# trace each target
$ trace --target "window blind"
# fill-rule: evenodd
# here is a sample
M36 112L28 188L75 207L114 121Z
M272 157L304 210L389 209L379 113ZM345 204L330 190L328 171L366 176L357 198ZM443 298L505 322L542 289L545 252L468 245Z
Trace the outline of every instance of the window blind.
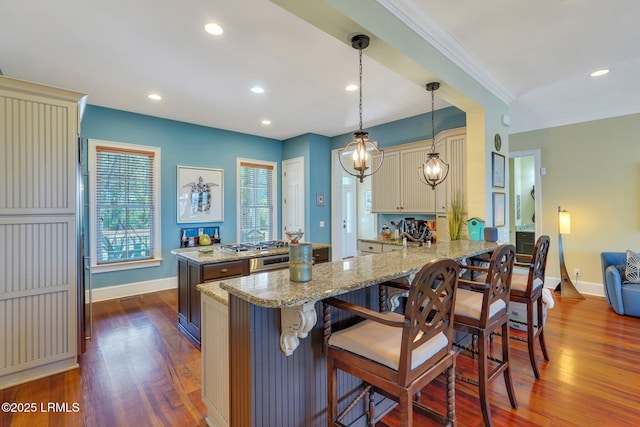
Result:
M255 242L274 239L276 234L274 229L273 186L273 176L274 168L270 165L256 163L240 162L240 220L241 242Z
M154 238L154 183L154 153L136 150L129 150L111 147L96 146L96 223L97 264L149 259L153 258Z

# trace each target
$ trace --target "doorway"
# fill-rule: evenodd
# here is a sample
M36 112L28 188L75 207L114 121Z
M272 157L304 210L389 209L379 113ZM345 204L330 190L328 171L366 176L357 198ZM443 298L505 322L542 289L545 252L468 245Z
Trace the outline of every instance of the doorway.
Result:
M509 174L510 180L509 191L510 241L515 243L517 248L516 236L520 233L532 233L535 239L542 233L542 203L541 154L540 149L526 151L512 152L509 156Z
M282 219L282 226L283 230L282 235L284 240L287 231L292 231L305 230L305 190L304 185L305 181L304 176L305 172L303 156L282 161L282 204L283 208ZM304 234L301 239L301 242L305 240Z
M356 207L357 193L356 178L348 174L342 169L338 157L340 151L336 149L332 151L332 217L334 220L332 222L332 260L339 260L357 255L357 236Z

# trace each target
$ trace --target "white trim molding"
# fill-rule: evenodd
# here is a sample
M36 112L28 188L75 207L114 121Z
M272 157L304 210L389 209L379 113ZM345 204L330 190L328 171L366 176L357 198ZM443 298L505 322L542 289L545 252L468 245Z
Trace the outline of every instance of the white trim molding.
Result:
M92 288L93 296L89 294L89 290L85 290L85 301L89 301L96 302L108 300L124 298L142 294L178 288L178 278L175 276L159 279L119 285L96 288Z

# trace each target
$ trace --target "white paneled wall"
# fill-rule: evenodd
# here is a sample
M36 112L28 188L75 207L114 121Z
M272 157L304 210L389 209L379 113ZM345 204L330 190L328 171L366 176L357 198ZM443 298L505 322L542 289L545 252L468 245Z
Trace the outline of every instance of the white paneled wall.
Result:
M0 76L0 119L4 125L0 129L0 389L76 367L78 350L77 230L76 170L77 136L79 131L78 104L83 94L43 86Z

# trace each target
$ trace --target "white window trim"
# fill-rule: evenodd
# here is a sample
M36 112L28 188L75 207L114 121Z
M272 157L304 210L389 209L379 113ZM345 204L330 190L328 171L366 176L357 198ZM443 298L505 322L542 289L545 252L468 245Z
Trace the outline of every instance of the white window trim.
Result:
M161 197L160 186L161 164L161 147L141 145L94 139L89 139L88 167L89 179L89 241L92 273L97 273L128 270L141 268L158 266L162 263L161 252ZM154 179L153 183L155 196L154 201L154 227L153 231L154 241L153 259L119 262L97 265L97 248L95 236L97 236L96 197L96 149L97 145L128 150L136 150L154 152Z
M278 191L277 193L279 174L277 162L266 161L246 158L236 158L236 181L237 197L236 210L238 218L239 218L241 210L240 179L240 167L241 163L253 163L272 167L273 169L272 191L273 197L273 226L274 238L278 233ZM238 220L236 230L237 235L236 242L241 242L241 220Z

